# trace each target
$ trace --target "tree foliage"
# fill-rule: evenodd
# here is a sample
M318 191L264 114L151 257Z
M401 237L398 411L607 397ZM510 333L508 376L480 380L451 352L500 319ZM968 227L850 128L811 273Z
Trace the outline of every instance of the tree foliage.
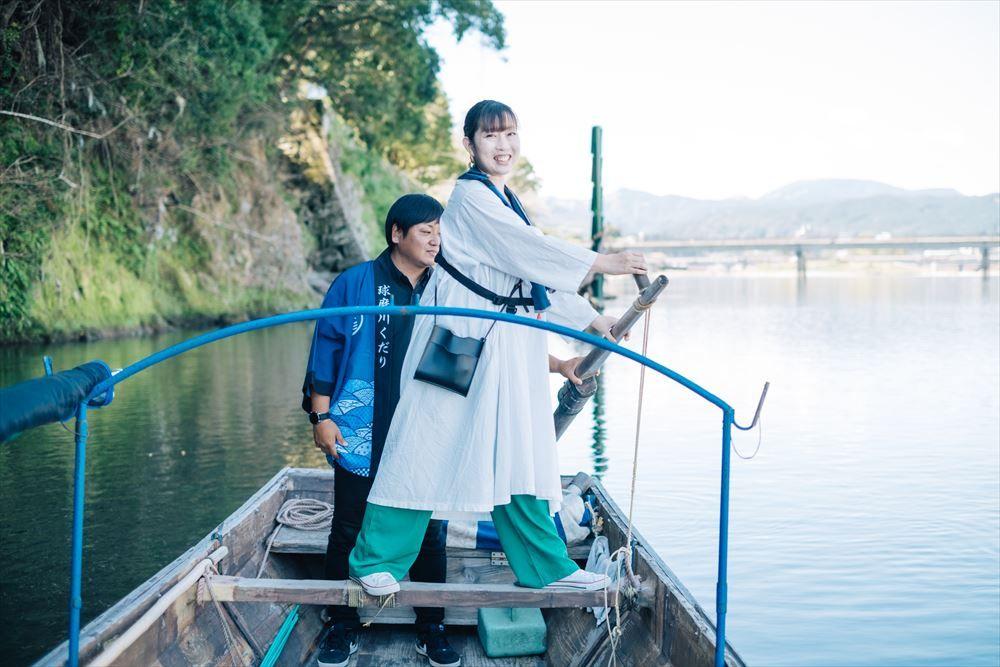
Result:
M325 2L314 0L130 0L14 0L0 5L0 109L35 118L0 116L0 317L5 325L0 338L26 323L31 285L37 281L40 258L55 222L66 216L84 187L103 189L88 201L108 202L91 215L87 236L129 256L131 266L162 231L148 211L162 205L166 189L176 204L227 176L245 134L279 121L302 80L324 86L342 116L371 150L427 183L459 169L452 152L448 108L437 81L440 61L426 38L427 29L440 20L448 23L457 38L476 30L496 49L504 46L503 18L489 0L385 0Z
M440 96L437 80L440 59L423 34L436 19L449 21L458 40L473 28L483 34L495 48L503 48L505 35L501 16L490 3L471 0L410 0L326 3L294 1L276 4L281 56L286 64L285 82L304 78L321 82L326 88L337 109L358 128L362 140L398 163L413 159L412 152L415 147L450 148L450 123L442 126L440 109L428 109Z

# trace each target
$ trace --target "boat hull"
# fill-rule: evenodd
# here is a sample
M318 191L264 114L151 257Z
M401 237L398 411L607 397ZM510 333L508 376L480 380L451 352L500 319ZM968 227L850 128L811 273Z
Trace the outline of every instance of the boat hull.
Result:
M229 577L255 578L276 525L275 518L286 499L315 498L333 504L333 470L287 468L280 471L211 533L82 629L80 641L81 664L91 664L118 637L131 628L200 563L221 546L229 550L218 566L219 574ZM132 665L210 665L259 663L294 605L288 602L215 602L204 582L181 589L178 598L141 633L114 662ZM715 628L703 610L638 532L633 529L635 572L643 582L642 602L624 605L617 657L619 665L673 665L677 667L714 665ZM449 607L445 613L453 645L463 653L466 665L607 665L612 649L605 624L597 627L593 615L578 608L545 608L549 647L543 656L497 659L486 658L475 634L476 612L475 607ZM381 611L353 665L427 664L413 649L412 608L390 607ZM285 527L274 538L263 577L274 579L321 579L326 537L324 530L308 534ZM448 582L468 584L511 584L515 578L499 552L449 548ZM323 605L302 605L278 664L313 664L323 623ZM627 518L596 480L590 488L594 498L594 509L613 550L623 543L627 529ZM50 666L65 664L68 645L64 642L35 664ZM732 667L743 667L743 661L727 646L726 663ZM587 547L571 548L570 556L585 561ZM373 616L376 609L362 609L363 621Z

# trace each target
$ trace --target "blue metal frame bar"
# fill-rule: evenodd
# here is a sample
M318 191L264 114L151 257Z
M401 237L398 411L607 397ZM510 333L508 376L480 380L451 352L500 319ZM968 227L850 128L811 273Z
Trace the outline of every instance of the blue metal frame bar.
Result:
M715 656L716 667L725 667L725 640L728 588L727 579L729 503L729 488L731 441L732 426L734 422L734 413L731 408L723 411L722 448L720 494L719 539L719 550L716 601L716 632L717 638Z
M86 414L88 400L98 407L100 402L95 400L123 381L152 366L209 343L244 333L295 322L316 320L328 317L355 315L387 315L394 316L439 315L495 320L548 331L581 341L630 359L665 376L721 409L723 414L721 490L720 500L719 552L716 610L716 667L725 667L725 630L727 585L729 482L731 428L734 422L734 409L724 401L691 380L643 355L600 337L546 321L502 312L463 308L420 306L357 306L299 311L241 323L203 334L164 349L126 367L94 388L87 400L82 402L77 411L75 476L68 661L70 667L77 667L79 660L79 646L82 569L83 517L87 425Z
M78 664L79 648L80 620L82 604L82 559L84 502L86 459L86 442L88 433L87 414L87 401L81 401L77 408L75 428L75 454L71 562L71 579L69 613L69 664L74 667Z
M115 385L149 367L190 350L212 342L243 333L289 323L321 319L327 317L351 315L432 315L465 317L496 320L548 331L579 340L618 354L653 369L690 390L724 411L732 409L726 402L680 374L644 356L603 338L567 327L532 318L500 312L463 308L420 306L358 306L299 311L245 322L207 333L169 347L124 368L112 377L97 385L90 396L98 396Z

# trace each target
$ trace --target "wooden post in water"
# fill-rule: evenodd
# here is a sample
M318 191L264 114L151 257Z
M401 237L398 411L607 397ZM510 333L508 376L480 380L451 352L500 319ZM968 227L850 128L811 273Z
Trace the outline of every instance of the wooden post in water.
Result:
M600 251L604 229L602 179L602 128L595 125L592 129L591 147L592 158L592 250L596 252ZM591 294L598 299L603 297L603 274L596 274L590 287Z

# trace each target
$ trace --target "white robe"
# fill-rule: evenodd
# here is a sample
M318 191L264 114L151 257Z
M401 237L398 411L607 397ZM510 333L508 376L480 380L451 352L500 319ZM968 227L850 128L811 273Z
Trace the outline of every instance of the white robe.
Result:
M433 511L436 518L469 518L469 512L480 516L497 506L509 503L512 495L527 494L548 501L550 514L558 511L562 499L548 375L547 331L498 322L486 342L467 397L412 378L434 323L431 316L418 316L402 370L400 398L383 451L379 469L368 500L379 505ZM509 295L518 278L525 280L524 295L529 295L531 280L557 291L549 294L551 306L538 316L582 331L599 315L576 292L597 257L591 250L547 235L528 225L481 182L459 179L440 221L442 244L448 261L467 277L499 294ZM438 305L498 311L496 307L458 283L441 268L435 268L421 299L422 305ZM482 338L493 320L438 316L438 323L459 336Z

